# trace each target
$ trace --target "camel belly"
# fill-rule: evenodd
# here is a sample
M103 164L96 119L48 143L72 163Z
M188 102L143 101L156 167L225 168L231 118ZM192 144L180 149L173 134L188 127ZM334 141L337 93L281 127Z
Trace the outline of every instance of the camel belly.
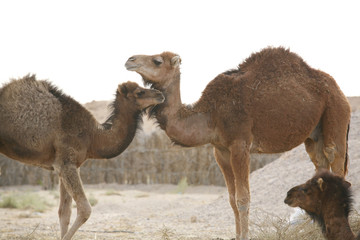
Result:
M27 164L41 167L46 169L53 170L52 164L55 156L54 154L55 154L54 150L51 150L41 149L41 151L37 150L32 150L19 146L15 143L10 144L6 142L0 140L0 153L1 153L10 158L17 161Z
M264 123L260 126L255 126L253 133L253 139L251 148L251 152L256 153L279 153L291 150L301 144L309 137L320 121L320 117L314 119L306 118L295 121L268 122Z
M273 108L263 112L262 116L258 115L253 118L253 125L252 129L253 141L251 151L261 153L278 153L288 151L304 142L311 134L319 123L323 112L322 106L299 106L293 105L291 109L286 110L279 108Z

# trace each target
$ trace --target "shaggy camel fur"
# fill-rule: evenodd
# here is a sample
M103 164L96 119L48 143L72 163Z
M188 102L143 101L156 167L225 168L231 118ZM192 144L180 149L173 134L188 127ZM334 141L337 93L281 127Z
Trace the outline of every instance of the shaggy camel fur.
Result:
M111 115L107 121L101 125L95 119L83 106L46 81L37 81L34 75L28 76L21 79L12 81L0 89L0 152L15 160L54 171L59 174L60 186L60 204L58 213L60 221L61 235L63 240L70 240L79 227L87 221L91 213L91 208L84 192L79 173L79 167L89 158L101 159L115 157L125 150L132 140L136 132L143 108L164 102L164 97L160 91L141 88L136 83L130 82L119 85L116 94L116 98L112 104L113 110ZM77 206L77 218L68 232L68 228L71 214L71 203L73 198Z
M346 181L341 177L333 174L326 170L320 170L316 175L305 183L292 188L288 191L287 196L284 201L287 204L292 207L300 207L308 213L312 219L319 223L326 238L330 240L354 240L355 236L351 230L348 220L348 216L351 209L352 201L350 188L351 184ZM360 233L359 235L357 239L360 239Z
M135 71L141 75L145 83L163 92L166 99L164 103L156 106L152 112L171 140L178 144L189 147L210 143L214 146L216 160L222 171L228 188L231 206L234 212L236 225L236 239L248 239L248 222L250 195L249 184L249 153L277 153L287 151L305 142L306 149L316 168L331 168L336 173L344 177L347 170L347 137L350 115L350 107L347 100L332 77L325 73L311 68L297 55L285 49L281 48L267 48L257 53L253 54L235 69L220 74L208 84L199 100L192 105L186 106L182 104L180 96L180 56L169 52L165 52L159 55L136 55L129 58L125 65L128 70Z

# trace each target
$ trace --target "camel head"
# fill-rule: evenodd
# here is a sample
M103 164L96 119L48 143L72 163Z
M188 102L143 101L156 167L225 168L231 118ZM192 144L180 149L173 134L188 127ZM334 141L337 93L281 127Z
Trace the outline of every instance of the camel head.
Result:
M312 178L303 184L294 187L287 192L287 195L284 201L287 204L291 207L299 207L306 211L311 216L316 215L320 217L325 208L331 206L333 207L340 206L344 209L346 217L350 211L351 203L351 197L350 188L351 184L343 179L342 177L335 175L331 173L327 170L320 170Z
M148 84L153 88L162 90L168 86L177 74L180 75L179 67L181 63L180 57L176 54L169 52L163 52L162 54L156 55L135 55L129 58L124 66L130 71L134 71L140 74L142 77L145 85Z
M131 103L134 103L138 109L138 110L142 110L147 108L153 105L159 104L164 102L165 99L163 95L160 91L153 89L148 89L140 87L137 83L128 81L128 82L119 85L117 91L118 94Z

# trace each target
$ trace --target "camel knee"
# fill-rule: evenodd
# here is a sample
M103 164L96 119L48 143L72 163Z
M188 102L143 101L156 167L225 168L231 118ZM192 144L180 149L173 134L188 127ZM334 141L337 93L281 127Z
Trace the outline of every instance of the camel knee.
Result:
M237 201L237 208L240 214L243 213L247 213L249 212L249 208L250 206L249 202L245 203L243 203L239 201Z
M316 139L315 140L310 138L306 139L305 144L305 148L308 154L316 169L317 170L321 168L329 169L330 165L329 156L331 159L331 155L330 151L325 149L324 146L323 138L321 137L316 137ZM330 155L326 155L326 151L330 152Z
M332 164L334 161L335 160L336 148L334 145L330 145L332 146L328 146L324 148L324 153L328 161L328 163Z
M88 204L84 204L82 207L78 207L78 217L81 223L85 223L90 217L92 210L90 205L87 200L86 203Z

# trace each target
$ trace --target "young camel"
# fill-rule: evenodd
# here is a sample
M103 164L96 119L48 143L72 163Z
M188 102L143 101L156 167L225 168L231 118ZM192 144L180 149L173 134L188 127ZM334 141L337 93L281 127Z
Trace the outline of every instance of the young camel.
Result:
M322 170L317 172L314 177L309 180L305 183L292 188L288 191L287 196L284 201L287 204L291 207L300 207L308 213L312 219L319 223L326 238L330 240L354 240L355 236L351 230L348 220L348 216L351 209L352 202L350 184L341 177L333 174L326 170ZM360 239L360 235L355 239Z
M47 81L37 81L34 75L28 75L18 80L13 80L0 90L0 152L11 158L27 164L35 165L49 170L53 170L59 175L60 185L60 199L59 214L61 233L61 239L70 240L79 227L87 221L91 213L91 208L84 192L79 173L79 167L89 158L101 159L115 157L124 151L131 142L139 126L143 109L164 102L164 97L160 91L141 88L136 83L130 82L119 85L117 90L115 99L112 104L113 112L106 122L99 124L91 114L81 105L73 99L63 93ZM71 214L72 198L77 204L77 218L68 232L68 228Z
M249 183L249 153L277 153L287 151L305 142L306 149L316 168L331 168L336 173L344 177L347 170L347 135L350 117L350 107L347 100L332 77L325 73L311 68L297 55L285 49L281 48L267 48L257 53L253 54L235 69L220 74L208 84L199 100L192 105L186 106L182 104L180 96L180 57L173 53L167 52L157 55L136 55L129 58L125 65L128 70L135 71L141 75L145 84L150 84L152 88L162 91L166 99L164 103L156 106L152 112L158 120L160 126L167 134L172 141L182 146L191 147L211 143L214 147L216 160L224 176L229 193L230 204L234 212L236 227L236 239L248 240L248 223L250 196Z

